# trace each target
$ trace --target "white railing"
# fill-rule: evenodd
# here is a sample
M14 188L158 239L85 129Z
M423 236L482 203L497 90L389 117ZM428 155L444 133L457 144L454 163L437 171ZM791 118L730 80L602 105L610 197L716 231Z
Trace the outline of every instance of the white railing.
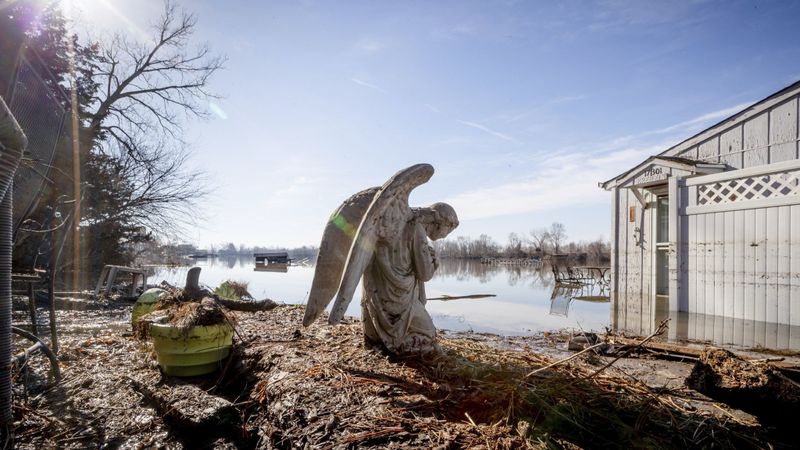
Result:
M685 214L696 214L796 204L800 204L800 159L767 165L701 176L686 179L685 185L688 190L688 203Z

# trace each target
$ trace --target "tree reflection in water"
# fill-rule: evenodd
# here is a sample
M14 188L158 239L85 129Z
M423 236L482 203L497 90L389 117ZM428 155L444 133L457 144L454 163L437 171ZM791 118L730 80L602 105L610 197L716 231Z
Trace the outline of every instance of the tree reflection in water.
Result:
M458 281L471 281L475 278L480 284L485 284L503 274L507 274L507 284L512 287L521 284L526 284L532 288L547 288L553 285L554 281L549 267L536 268L529 265L509 265L485 264L477 259L444 259L435 273L435 278L453 278Z

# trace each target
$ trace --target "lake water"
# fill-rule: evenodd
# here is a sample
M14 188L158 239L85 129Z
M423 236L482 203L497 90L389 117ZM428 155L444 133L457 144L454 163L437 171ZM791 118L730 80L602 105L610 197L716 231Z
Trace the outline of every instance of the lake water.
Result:
M600 331L610 323L609 302L597 302L598 298L607 294L596 287L573 290L561 288L555 290L552 275L548 269L537 270L528 266L487 265L471 260L444 260L433 279L426 284L427 297L432 298L444 295L457 296L476 294L496 294L493 298L427 302L426 307L438 329L484 332L506 335L524 335L559 329L574 329ZM258 299L266 297L288 304L302 304L306 303L314 271L314 266L289 266L285 272L256 271L253 258L195 260L193 264L202 268L200 279L203 284L213 287L226 280L246 281L253 296ZM182 287L189 267L158 267L150 283L157 283L164 280ZM356 317L360 315L360 287L348 310L348 315Z

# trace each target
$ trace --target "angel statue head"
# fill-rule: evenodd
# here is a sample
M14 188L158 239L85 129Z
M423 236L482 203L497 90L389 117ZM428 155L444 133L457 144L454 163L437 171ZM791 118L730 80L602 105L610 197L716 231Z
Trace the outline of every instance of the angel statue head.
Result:
M359 283L363 276L363 288L361 311L366 345L382 347L395 354L424 353L434 350L436 330L425 308L425 282L431 279L437 266L436 257L428 239L435 240L444 238L458 226L457 214L451 206L445 203L435 203L427 207L411 208L408 204L408 197L412 190L430 179L434 171L430 164L417 164L395 174L383 186L366 189L351 196L332 214L324 230L303 323L306 327L315 321L331 301L335 299L328 321L333 324L341 321Z
M453 207L446 203L438 202L426 207L412 208L417 222L421 224L425 230L428 237L432 240L436 240L444 238L457 227L459 223L457 215Z

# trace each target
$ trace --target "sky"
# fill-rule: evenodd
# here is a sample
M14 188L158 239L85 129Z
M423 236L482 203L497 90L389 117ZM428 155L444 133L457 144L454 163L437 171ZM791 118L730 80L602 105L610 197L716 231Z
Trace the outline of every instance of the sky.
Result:
M597 185L786 86L800 79L800 1L654 1L622 0L586 1L238 1L184 0L177 3L198 16L196 39L228 57L226 68L211 81L211 89L222 97L209 102L211 119L186 123L186 137L193 151L192 164L208 173L210 193L197 228L189 231L186 239L201 246L228 242L270 246L317 245L329 214L354 192L382 184L398 170L423 161L434 165L436 174L410 196L412 206L444 201L454 205L461 223L451 237L487 234L504 244L510 231L523 234L556 221L565 224L569 240L609 239L611 196ZM118 31L145 40L163 5L160 0L70 0L79 11L77 26L96 37Z

